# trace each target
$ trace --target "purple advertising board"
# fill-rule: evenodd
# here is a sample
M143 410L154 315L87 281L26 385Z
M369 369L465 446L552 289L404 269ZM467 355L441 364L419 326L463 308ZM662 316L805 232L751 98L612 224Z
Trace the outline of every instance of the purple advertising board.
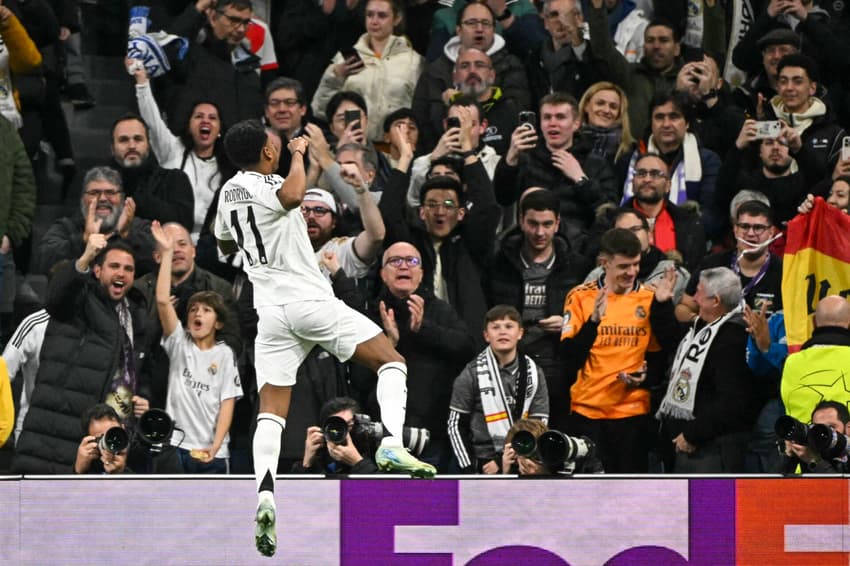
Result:
M283 478L277 484L279 547L272 561L257 554L253 542L254 479L248 477L155 479L149 477L100 479L58 478L0 479L0 564L286 564L312 566L494 566L498 565L547 566L621 566L647 564L715 566L748 562L768 564L823 558L818 564L848 563L846 479L821 484L824 498L844 507L844 513L835 516L830 526L777 524L771 531L770 512L748 515L750 507L759 510L758 493L780 492L796 482L786 480L573 478L561 480L475 479L408 480L404 479L358 479L344 481ZM757 544L743 544L742 533L763 531L778 542L761 554ZM829 540L789 539L795 533L811 533L831 532ZM834 551L817 555L818 547ZM781 556L761 561L760 556Z

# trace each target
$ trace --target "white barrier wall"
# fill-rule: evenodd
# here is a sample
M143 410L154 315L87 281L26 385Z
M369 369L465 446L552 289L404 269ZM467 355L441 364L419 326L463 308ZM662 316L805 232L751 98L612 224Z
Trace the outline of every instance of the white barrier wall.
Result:
M243 565L258 564L371 566L632 565L815 564L819 566L850 563L848 481L843 479L809 480L755 479L620 479L578 478L559 480L480 479L456 480L357 479L344 481L285 478L277 482L279 549L272 561L257 554L253 544L254 480L248 477L155 479L140 476L132 478L0 478L0 564L166 564Z

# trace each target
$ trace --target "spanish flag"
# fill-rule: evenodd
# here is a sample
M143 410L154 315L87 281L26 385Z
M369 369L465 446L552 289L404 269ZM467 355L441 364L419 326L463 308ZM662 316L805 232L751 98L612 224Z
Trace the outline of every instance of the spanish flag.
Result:
M821 198L817 196L812 213L797 216L788 223L785 252L783 262L782 295L789 352L796 352L811 335L813 328L813 315L819 301L826 296L839 294L843 296L850 294L850 217L839 209L829 205Z

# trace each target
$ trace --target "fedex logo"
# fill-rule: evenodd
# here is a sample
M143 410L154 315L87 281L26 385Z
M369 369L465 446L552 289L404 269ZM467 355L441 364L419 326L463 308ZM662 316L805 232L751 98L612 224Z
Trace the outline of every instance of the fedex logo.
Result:
M389 480L342 482L340 556L342 566L385 564L404 566L484 566L517 565L576 566L582 564L621 566L642 564L715 566L739 564L772 565L847 564L850 551L847 480L653 480L578 480L554 481L484 480L416 482L414 490L409 482Z

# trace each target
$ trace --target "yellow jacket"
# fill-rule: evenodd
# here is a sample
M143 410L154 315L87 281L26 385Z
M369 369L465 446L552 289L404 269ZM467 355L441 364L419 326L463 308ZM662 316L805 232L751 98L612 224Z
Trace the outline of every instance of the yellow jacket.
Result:
M0 26L0 35L9 52L9 71L12 75L29 73L37 69L42 64L42 56L22 24L15 15L11 14ZM20 111L20 102L17 90L15 90L14 95L17 106Z
M4 444L10 435L14 428L15 420L15 414L11 388L10 378L8 374L8 369L4 359L0 356L0 447Z

